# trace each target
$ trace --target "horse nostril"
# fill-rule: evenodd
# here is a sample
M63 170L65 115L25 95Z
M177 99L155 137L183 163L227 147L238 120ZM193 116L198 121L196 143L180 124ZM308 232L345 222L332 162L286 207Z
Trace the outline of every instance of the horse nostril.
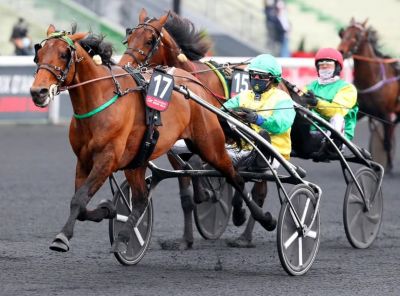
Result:
M49 91L48 88L42 88L39 90L39 94L42 96L47 95Z
M31 88L30 91L32 97L42 97L47 95L49 91L48 88Z

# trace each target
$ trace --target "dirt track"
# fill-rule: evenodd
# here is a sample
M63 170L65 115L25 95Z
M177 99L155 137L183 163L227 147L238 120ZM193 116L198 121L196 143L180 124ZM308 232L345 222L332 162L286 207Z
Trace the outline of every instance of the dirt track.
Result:
M324 191L321 209L321 245L316 260L308 273L301 277L289 277L280 265L276 244L276 233L267 233L257 225L255 237L256 249L229 249L223 240L237 236L242 230L230 225L220 241L204 241L196 231L195 249L188 251L162 250L158 242L166 240L177 240L181 237L183 219L178 196L177 183L173 180L165 181L160 184L154 199L155 213L153 237L149 251L138 265L133 267L122 267L109 252L108 221L98 224L87 222L77 224L70 252L63 254L53 252L48 249L49 244L65 222L73 191L74 169L74 158L67 139L67 127L41 126L0 126L0 295L231 295L400 295L400 200L399 196L400 168L400 152L397 153L394 174L385 178L383 186L384 198L384 221L377 239L370 249L364 250L353 249L347 241L342 222L342 207L345 184L338 164L318 164L296 160L308 171L308 179L320 185ZM366 123L361 123L357 133L356 143L366 147ZM267 208L278 215L278 200L271 189ZM111 198L108 186L104 186L94 200L93 206L103 198ZM168 166L163 157L157 164Z

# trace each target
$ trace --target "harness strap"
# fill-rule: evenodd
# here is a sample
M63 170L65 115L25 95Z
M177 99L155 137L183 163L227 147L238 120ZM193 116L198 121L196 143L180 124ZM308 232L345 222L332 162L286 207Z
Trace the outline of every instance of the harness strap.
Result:
M364 94L374 92L378 90L384 86L384 85L395 82L399 80L400 80L400 76L395 76L388 79L387 78L383 63L380 63L380 70L382 78L382 79L372 86L362 90L358 90L359 95L360 94Z
M116 100L120 97L117 93L115 96L111 98L111 99L100 106L87 113L83 114L74 114L73 116L77 119L83 119L91 117L96 114L102 111L107 108L111 105L116 102Z
M207 65L207 66L211 68L218 77L223 87L224 91L224 99L230 98L229 97L229 91L227 83L225 78L221 73L211 62L207 62L207 61L203 63Z

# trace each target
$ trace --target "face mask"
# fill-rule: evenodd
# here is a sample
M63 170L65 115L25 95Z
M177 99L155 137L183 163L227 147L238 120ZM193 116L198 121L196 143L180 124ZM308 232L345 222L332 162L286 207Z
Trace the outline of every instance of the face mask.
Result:
M329 79L333 77L334 69L320 69L318 72L320 78L323 80Z
M250 79L250 84L252 88L255 93L259 93L260 94L266 91L270 83L271 82L267 80L255 79Z

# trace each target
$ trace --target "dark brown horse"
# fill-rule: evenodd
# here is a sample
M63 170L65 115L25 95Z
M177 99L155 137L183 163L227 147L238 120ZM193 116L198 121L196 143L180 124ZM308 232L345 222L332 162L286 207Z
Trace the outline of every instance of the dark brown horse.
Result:
M224 91L224 86L222 74L212 70L209 65L199 61L203 57L210 48L210 43L201 32L196 31L193 24L187 19L182 18L173 13L168 13L162 16L158 19L154 18L149 18L145 9L142 9L139 16L139 23L134 29L127 29L127 34L125 42L127 45L127 49L118 64L122 66L129 63L133 66L142 66L147 65L151 66L162 65L178 67L194 74L202 83L207 91L211 94L209 102L215 106L220 107L227 95L227 90ZM183 241L187 248L193 244L193 229L192 225L193 199L189 178L179 178L180 194L182 207L184 212L184 228ZM256 182L252 192L253 199L262 207L267 193L267 187L266 182ZM246 245L252 240L252 231L254 224L254 220L250 219L246 228L237 244L241 243ZM175 169L182 169L174 158L169 156L169 160Z
M353 19L351 19L349 26L339 32L341 39L338 49L345 58L353 57L354 63L354 83L358 90L358 102L360 107L360 111L370 114L384 120L384 138L383 142L387 157L387 169L392 170L393 162L391 152L394 147L392 147L396 119L399 120L400 110L400 103L399 99L400 91L400 67L396 60L382 54L379 50L377 34L373 28L365 26L367 21L361 23L357 22Z
M148 203L145 176L147 161L136 169L126 169L139 152L141 141L146 130L145 117L145 102L134 80L120 67L112 66L110 60L112 52L111 48L87 33L74 33L56 32L54 26L50 25L47 31L47 37L36 50L37 73L31 89L31 96L36 105L42 107L47 106L52 97L63 87L69 89L70 98L75 115L71 120L69 137L72 148L77 157L75 191L70 204L70 214L66 223L49 248L58 251L68 251L76 220L89 220L98 222L105 218L114 218L116 211L110 202L101 203L95 210L87 210L87 205L93 196L105 181L113 172L123 169L132 190L132 201L136 206L132 211L124 228L119 234L112 247L112 252L123 252L129 239L130 231L146 208ZM202 158L220 171L237 190L243 193L243 197L248 205L252 204L244 192L244 183L233 167L231 160L225 150L225 138L216 115L177 92L173 92L168 109L162 113L163 125L158 128L160 135L156 146L149 160L154 159L166 153L179 138L185 139ZM192 91L203 98L209 95L201 86L192 82L195 78L185 71L178 69L171 69L177 84L185 85ZM264 216L260 208L251 210L261 222ZM99 66L99 57L94 55L100 55L104 64Z

